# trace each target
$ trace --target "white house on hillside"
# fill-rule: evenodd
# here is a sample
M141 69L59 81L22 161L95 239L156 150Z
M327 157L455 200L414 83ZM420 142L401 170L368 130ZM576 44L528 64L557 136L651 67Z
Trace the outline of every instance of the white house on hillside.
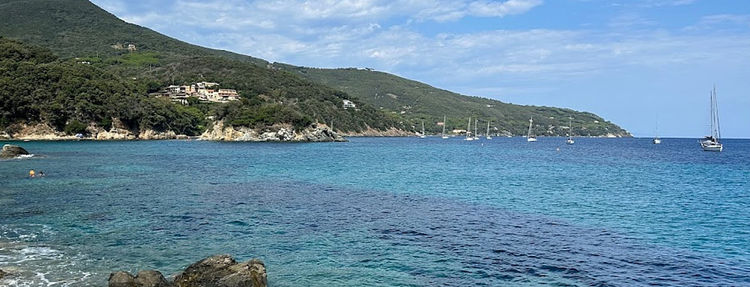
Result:
M356 106L352 101L344 99L343 102L343 108L345 109L352 108L356 109Z

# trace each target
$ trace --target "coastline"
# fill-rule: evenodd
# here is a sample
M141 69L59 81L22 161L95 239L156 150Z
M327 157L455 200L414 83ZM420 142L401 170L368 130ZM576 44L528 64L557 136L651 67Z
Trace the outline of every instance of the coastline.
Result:
M47 124L42 123L32 124L17 124L12 127L13 133L0 132L0 140L15 141L122 141L141 140L195 140L245 142L347 142L346 137L410 137L419 135L413 132L392 128L385 130L378 130L369 127L365 130L357 132L337 132L324 124L314 124L303 129L298 129L289 124L276 124L262 128L234 127L230 125L225 125L223 121L216 121L201 134L192 136L178 133L170 130L160 132L152 129L147 129L136 132L130 130L117 119L113 119L112 127L107 130L92 123L87 127L85 134L71 135L56 130ZM579 138L625 138L634 137L630 134L610 134L595 136L573 136Z

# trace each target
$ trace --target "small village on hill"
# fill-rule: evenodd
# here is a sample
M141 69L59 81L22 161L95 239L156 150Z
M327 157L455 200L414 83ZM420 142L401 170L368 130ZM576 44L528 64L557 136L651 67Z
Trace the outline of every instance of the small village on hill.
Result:
M151 95L157 97L168 97L171 101L185 105L188 105L188 98L193 97L197 98L201 101L210 102L217 102L222 103L241 99L236 90L232 89L211 89L219 85L219 83L209 82L198 82L187 85L171 85Z

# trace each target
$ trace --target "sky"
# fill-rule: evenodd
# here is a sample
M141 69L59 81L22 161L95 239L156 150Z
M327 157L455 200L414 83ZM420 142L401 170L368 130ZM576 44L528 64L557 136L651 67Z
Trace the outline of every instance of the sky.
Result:
M750 138L750 3L744 0L452 0L356 0L334 1L273 0L263 1L239 0L92 0L95 4L128 22L147 27L171 37L197 45L237 52L271 61L309 67L335 68L346 67L370 68L394 74L465 95L485 97L516 104L564 107L594 113L625 128L636 136L686 137L697 138L709 133L710 92L715 84L717 90L722 138Z

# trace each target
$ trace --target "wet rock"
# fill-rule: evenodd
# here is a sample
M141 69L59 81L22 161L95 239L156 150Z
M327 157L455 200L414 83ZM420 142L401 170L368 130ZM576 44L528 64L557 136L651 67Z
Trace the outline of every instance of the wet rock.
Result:
M252 260L242 263L237 263L230 255L215 255L204 259L191 265L182 273L176 276L173 286L182 287L191 287L195 286L212 287L242 287L246 286L261 287L267 286L266 270L264 264L258 260Z
M19 146L15 145L6 144L2 147L2 151L0 151L0 158L11 158L16 157L20 155L24 155L29 154L25 149Z
M1 279L7 276L8 275L10 275L2 270L0 270L0 279Z
M159 271L152 270L139 271L135 278L135 282L138 287L167 287L172 286Z
M136 283L135 278L130 273L123 271L116 271L118 272L111 273L108 282L108 287L139 287Z

